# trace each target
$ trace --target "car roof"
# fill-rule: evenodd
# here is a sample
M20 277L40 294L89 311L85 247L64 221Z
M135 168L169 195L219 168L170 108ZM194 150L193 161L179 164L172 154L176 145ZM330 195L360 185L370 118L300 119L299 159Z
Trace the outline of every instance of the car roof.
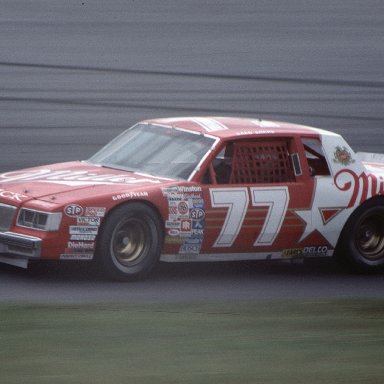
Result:
M231 117L225 117L207 116L203 117L197 116L195 117L175 117L146 120L145 123L162 125L197 132L224 139L230 139L242 137L251 137L259 135L268 136L282 135L283 136L308 135L336 135L335 133L317 128L285 122L264 120L255 118Z

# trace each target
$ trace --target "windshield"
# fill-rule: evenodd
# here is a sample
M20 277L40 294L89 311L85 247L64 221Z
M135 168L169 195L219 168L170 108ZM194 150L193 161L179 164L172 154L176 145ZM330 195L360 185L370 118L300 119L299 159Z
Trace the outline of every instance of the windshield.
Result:
M188 179L193 171L213 145L214 139L202 135L184 131L169 127L144 124L140 123L122 133L89 159L90 163L113 168L149 174L162 177Z

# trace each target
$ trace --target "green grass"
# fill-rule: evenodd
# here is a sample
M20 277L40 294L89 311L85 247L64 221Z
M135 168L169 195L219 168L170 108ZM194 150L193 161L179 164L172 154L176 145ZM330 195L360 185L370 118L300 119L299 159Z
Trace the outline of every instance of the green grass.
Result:
M303 383L307 384L326 383L384 383L384 300L361 301L361 300L319 302L292 302L247 304L100 305L35 305L0 305L0 383L8 384L19 383L38 384L51 383L115 383L165 383L237 383Z

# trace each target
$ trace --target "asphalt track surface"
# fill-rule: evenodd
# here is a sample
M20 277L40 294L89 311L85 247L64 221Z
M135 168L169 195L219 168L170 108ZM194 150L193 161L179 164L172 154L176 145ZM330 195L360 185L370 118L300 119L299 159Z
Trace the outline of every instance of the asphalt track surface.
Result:
M110 139L138 120L162 116L201 115L232 115L291 121L333 130L344 135L356 150L383 153L384 113L384 5L383 1L329 0L214 1L144 0L136 1L62 0L0 1L0 171L75 159L86 159ZM119 301L137 303L158 302L244 301L347 298L351 297L376 298L384 294L384 275L356 276L342 272L329 260L300 264L246 263L161 265L148 280L126 284L98 280L89 273L87 265L66 265L60 268L42 267L28 271L0 265L0 302L112 302Z

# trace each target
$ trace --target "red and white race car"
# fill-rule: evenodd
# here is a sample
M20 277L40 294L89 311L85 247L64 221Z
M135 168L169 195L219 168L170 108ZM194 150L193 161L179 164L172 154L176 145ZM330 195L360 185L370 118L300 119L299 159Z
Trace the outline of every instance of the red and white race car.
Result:
M285 123L246 118L208 117L179 117L143 121L124 132L88 160L63 163L9 172L0 175L0 261L24 267L32 260L93 260L104 273L115 279L126 280L145 276L158 261L220 261L255 259L283 259L317 257L337 255L345 263L360 271L379 270L384 264L384 155L356 154L340 135L316 128Z

